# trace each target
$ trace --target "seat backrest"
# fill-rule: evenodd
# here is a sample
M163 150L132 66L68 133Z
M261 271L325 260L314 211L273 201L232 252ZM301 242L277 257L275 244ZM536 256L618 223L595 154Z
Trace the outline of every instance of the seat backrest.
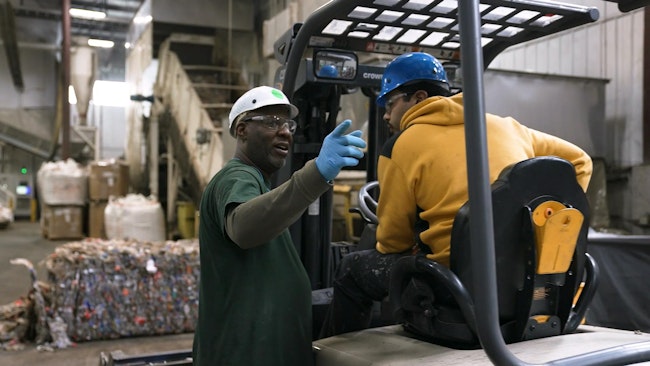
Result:
M502 332L507 343L563 333L571 312L574 296L581 281L585 262L589 216L589 209L586 195L577 182L574 166L565 160L555 157L538 157L517 163L505 169L492 186L492 194L499 315ZM466 203L456 215L452 230L450 268L462 282L472 298L475 293L472 278L471 254L472 242L482 238L470 238L469 227L470 203ZM558 246L552 249L561 252L565 246L569 248L568 257L564 262L565 267L558 270L548 269L555 267L548 264L537 245L544 240L557 242L558 238L572 240L562 237L563 227L549 228L550 234L544 232L546 221L551 222L551 215L555 214L558 208L566 209L564 213L577 216L564 216L554 221L565 227L575 217L573 243L545 243ZM543 222L535 222L541 216Z

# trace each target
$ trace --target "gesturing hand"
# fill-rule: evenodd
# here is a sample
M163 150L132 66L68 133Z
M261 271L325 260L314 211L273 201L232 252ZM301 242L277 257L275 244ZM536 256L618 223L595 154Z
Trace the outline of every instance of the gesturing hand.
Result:
M362 132L357 130L345 135L342 134L351 126L351 120L345 120L337 126L330 134L325 137L319 154L315 162L318 169L324 178L328 181L333 180L344 166L356 166L364 154L361 149L366 147L365 141L361 138Z

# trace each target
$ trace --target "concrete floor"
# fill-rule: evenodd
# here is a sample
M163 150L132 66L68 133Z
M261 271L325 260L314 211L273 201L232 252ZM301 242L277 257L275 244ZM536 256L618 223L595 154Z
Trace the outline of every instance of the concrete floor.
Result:
M108 353L120 351L129 356L175 351L185 351L191 349L193 333L163 336L126 338L119 340L84 342L70 348L58 350L52 352L38 351L34 344L28 344L22 351L6 351L0 350L0 365L10 365L15 366L40 364L54 366L98 365L101 352ZM5 229L0 230L0 305L8 304L28 294L31 287L31 282L28 270L23 266L10 264L10 260L16 258L24 258L29 260L35 265L40 279L46 280L46 270L41 262L59 245L68 241L52 241L42 238L39 224L23 220L19 220L12 223Z

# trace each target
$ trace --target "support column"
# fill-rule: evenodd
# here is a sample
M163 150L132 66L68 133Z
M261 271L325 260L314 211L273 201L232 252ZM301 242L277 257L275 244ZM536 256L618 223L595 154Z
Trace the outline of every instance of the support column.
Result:
M62 12L61 16L62 22L62 67L63 73L62 71L63 84L62 97L63 101L61 131L62 136L61 149L61 159L66 161L70 156L70 106L68 93L70 82L70 34L71 22L69 13L70 7L70 0L62 0Z

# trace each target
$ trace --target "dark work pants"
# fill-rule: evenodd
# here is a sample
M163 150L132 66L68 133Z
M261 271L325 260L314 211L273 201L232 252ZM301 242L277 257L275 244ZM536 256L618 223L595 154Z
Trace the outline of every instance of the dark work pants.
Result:
M320 334L320 339L340 334L368 328L371 321L373 300L380 301L387 296L391 270L394 263L400 258L411 253L383 254L374 249L349 253L343 258L335 274L333 285L333 297L328 309Z

